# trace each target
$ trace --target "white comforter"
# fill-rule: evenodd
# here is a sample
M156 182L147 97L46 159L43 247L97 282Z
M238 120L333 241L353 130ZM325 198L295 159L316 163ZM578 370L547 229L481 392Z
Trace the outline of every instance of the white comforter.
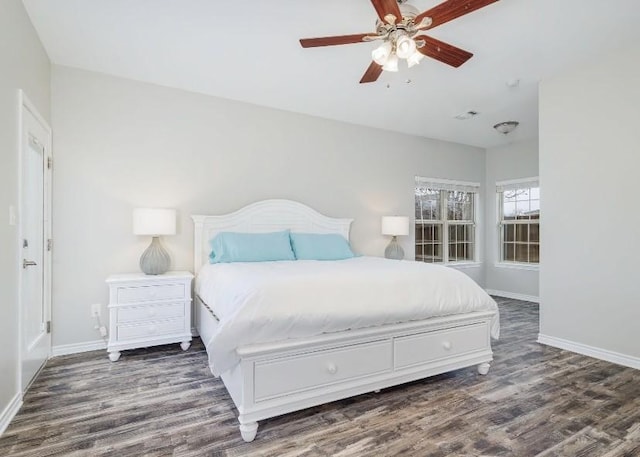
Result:
M497 339L499 335L498 307L492 298L468 276L452 268L412 261L396 261L370 257L359 257L337 261L289 261L217 264L203 266L196 279L196 293L213 311L219 322L210 340L205 342L213 374L220 374L233 367L239 360L235 351L240 346L318 335L324 333L418 320L431 317L488 310L497 312L492 322L491 335Z

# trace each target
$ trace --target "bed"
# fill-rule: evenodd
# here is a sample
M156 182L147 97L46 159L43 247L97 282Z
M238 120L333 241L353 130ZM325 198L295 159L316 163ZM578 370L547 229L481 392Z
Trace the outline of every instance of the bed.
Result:
M267 200L249 205L231 214L216 216L194 216L194 267L196 275L195 325L207 350L212 374L221 377L238 410L241 436L246 442L256 438L259 420L474 365L480 374L487 374L492 360L491 337L499 336L498 306L471 279L453 269L413 262L361 257L335 261L297 261L209 265L210 240L222 232L266 233L289 230L294 233L339 234L348 240L352 220L326 217L306 205L288 200ZM419 281L417 275L427 271L434 280ZM388 306L391 299L403 302L401 307Z

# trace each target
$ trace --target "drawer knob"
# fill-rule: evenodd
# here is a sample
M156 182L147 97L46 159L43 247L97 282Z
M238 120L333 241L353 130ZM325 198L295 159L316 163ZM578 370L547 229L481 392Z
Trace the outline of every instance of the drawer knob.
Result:
M449 350L452 348L452 344L448 341L444 341L442 345L444 349L448 351Z
M335 374L336 373L338 369L336 365L334 363L330 363L327 365L327 369L328 373L333 374Z
M157 331L157 327L154 325L153 325L149 327L148 332L150 334L155 334Z
M154 317L157 313L158 312L154 309L150 309L148 312L149 317Z

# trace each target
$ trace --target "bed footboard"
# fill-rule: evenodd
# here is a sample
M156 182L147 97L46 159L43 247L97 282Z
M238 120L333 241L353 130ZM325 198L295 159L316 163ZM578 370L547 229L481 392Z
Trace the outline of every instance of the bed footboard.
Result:
M487 374L492 360L490 341L490 322L494 312L482 312L354 331L342 332L301 340L292 340L278 344L255 345L238 349L241 361L235 368L223 374L222 378L238 409L241 435L246 442L255 438L260 420L321 404L369 392L462 368L477 365L479 374Z

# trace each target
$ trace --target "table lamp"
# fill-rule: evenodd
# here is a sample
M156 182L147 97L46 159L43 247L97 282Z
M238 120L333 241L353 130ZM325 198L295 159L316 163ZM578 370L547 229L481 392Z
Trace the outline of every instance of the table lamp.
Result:
M157 275L162 274L168 271L170 266L170 256L160 243L159 236L164 235L175 235L176 231L176 209L148 208L136 208L133 212L133 233L136 235L143 235L152 236L152 241L148 248L142 254L139 264L142 271L148 275Z
M401 246L397 242L397 236L405 236L409 234L409 218L401 216L386 216L382 218L382 235L391 235L392 238L385 250L385 258L400 260L404 258L404 252Z

